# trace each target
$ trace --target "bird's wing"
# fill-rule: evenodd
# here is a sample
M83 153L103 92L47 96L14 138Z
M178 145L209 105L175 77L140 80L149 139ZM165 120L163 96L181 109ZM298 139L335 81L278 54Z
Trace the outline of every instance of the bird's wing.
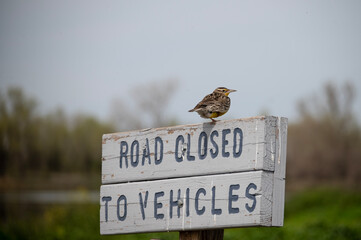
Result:
M204 97L202 101L201 101L191 110L189 111L196 111L207 108L208 106L213 105L217 103L217 99L216 101L214 94L209 94Z

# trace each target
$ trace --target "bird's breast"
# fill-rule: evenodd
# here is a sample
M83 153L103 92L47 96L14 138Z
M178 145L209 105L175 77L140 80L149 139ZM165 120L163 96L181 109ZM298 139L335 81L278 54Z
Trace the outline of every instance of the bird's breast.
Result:
M227 112L213 112L212 114L211 112L210 118L216 118L225 114Z

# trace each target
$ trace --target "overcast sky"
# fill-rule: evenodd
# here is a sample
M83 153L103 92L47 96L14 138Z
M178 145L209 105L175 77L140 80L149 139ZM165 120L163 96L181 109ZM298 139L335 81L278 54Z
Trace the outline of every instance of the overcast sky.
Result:
M187 113L203 96L222 86L238 90L231 94L232 108L224 118L237 118L254 116L265 110L274 115L292 118L297 117L296 104L298 100L319 92L324 84L330 80L341 83L347 80L353 83L358 95L355 108L360 116L361 109L361 1L336 1L332 0L308 1L277 1L261 0L213 1L209 0L187 1L154 0L150 1L123 0L105 1L57 1L41 0L8 1L0 0L0 86L2 91L11 86L20 86L28 94L38 99L42 110L47 111L62 106L70 115L77 112L88 113L105 119L109 116L113 99L126 99L132 101L131 89L146 82L178 78L179 84L167 111L168 116L176 117L180 123L190 123L203 122L196 113Z

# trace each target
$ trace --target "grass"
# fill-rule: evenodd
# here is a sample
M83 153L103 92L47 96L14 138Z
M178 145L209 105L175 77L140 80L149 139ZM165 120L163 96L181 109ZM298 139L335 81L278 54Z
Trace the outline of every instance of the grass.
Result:
M285 227L275 228L264 227L260 228L226 229L224 240L239 239L319 239L323 240L330 239L361 239L361 193L356 193L343 190L319 190L307 191L296 194L286 201L285 218ZM5 218L0 221L0 239L109 239L117 239L132 240L157 238L167 240L173 240L178 239L178 232L168 233L136 234L108 236L99 236L99 206L94 204L62 205L49 205L45 206L33 205L22 206L13 204L1 210L5 213Z
M227 230L224 239L316 239L361 239L361 194L338 190L316 190L299 193L286 202L285 215L285 222L284 227L278 228L255 228L235 229Z

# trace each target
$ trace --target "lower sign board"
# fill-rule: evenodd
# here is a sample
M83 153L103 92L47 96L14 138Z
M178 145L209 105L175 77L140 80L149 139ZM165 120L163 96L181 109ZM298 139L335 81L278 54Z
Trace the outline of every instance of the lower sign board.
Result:
M101 197L100 222L101 234L130 233L141 232L182 231L186 230L224 228L248 226L272 226L272 218L284 218L273 211L284 201L277 201L278 197L274 195L274 174L266 171L255 171L251 172L237 173L166 180L106 185L101 186Z

